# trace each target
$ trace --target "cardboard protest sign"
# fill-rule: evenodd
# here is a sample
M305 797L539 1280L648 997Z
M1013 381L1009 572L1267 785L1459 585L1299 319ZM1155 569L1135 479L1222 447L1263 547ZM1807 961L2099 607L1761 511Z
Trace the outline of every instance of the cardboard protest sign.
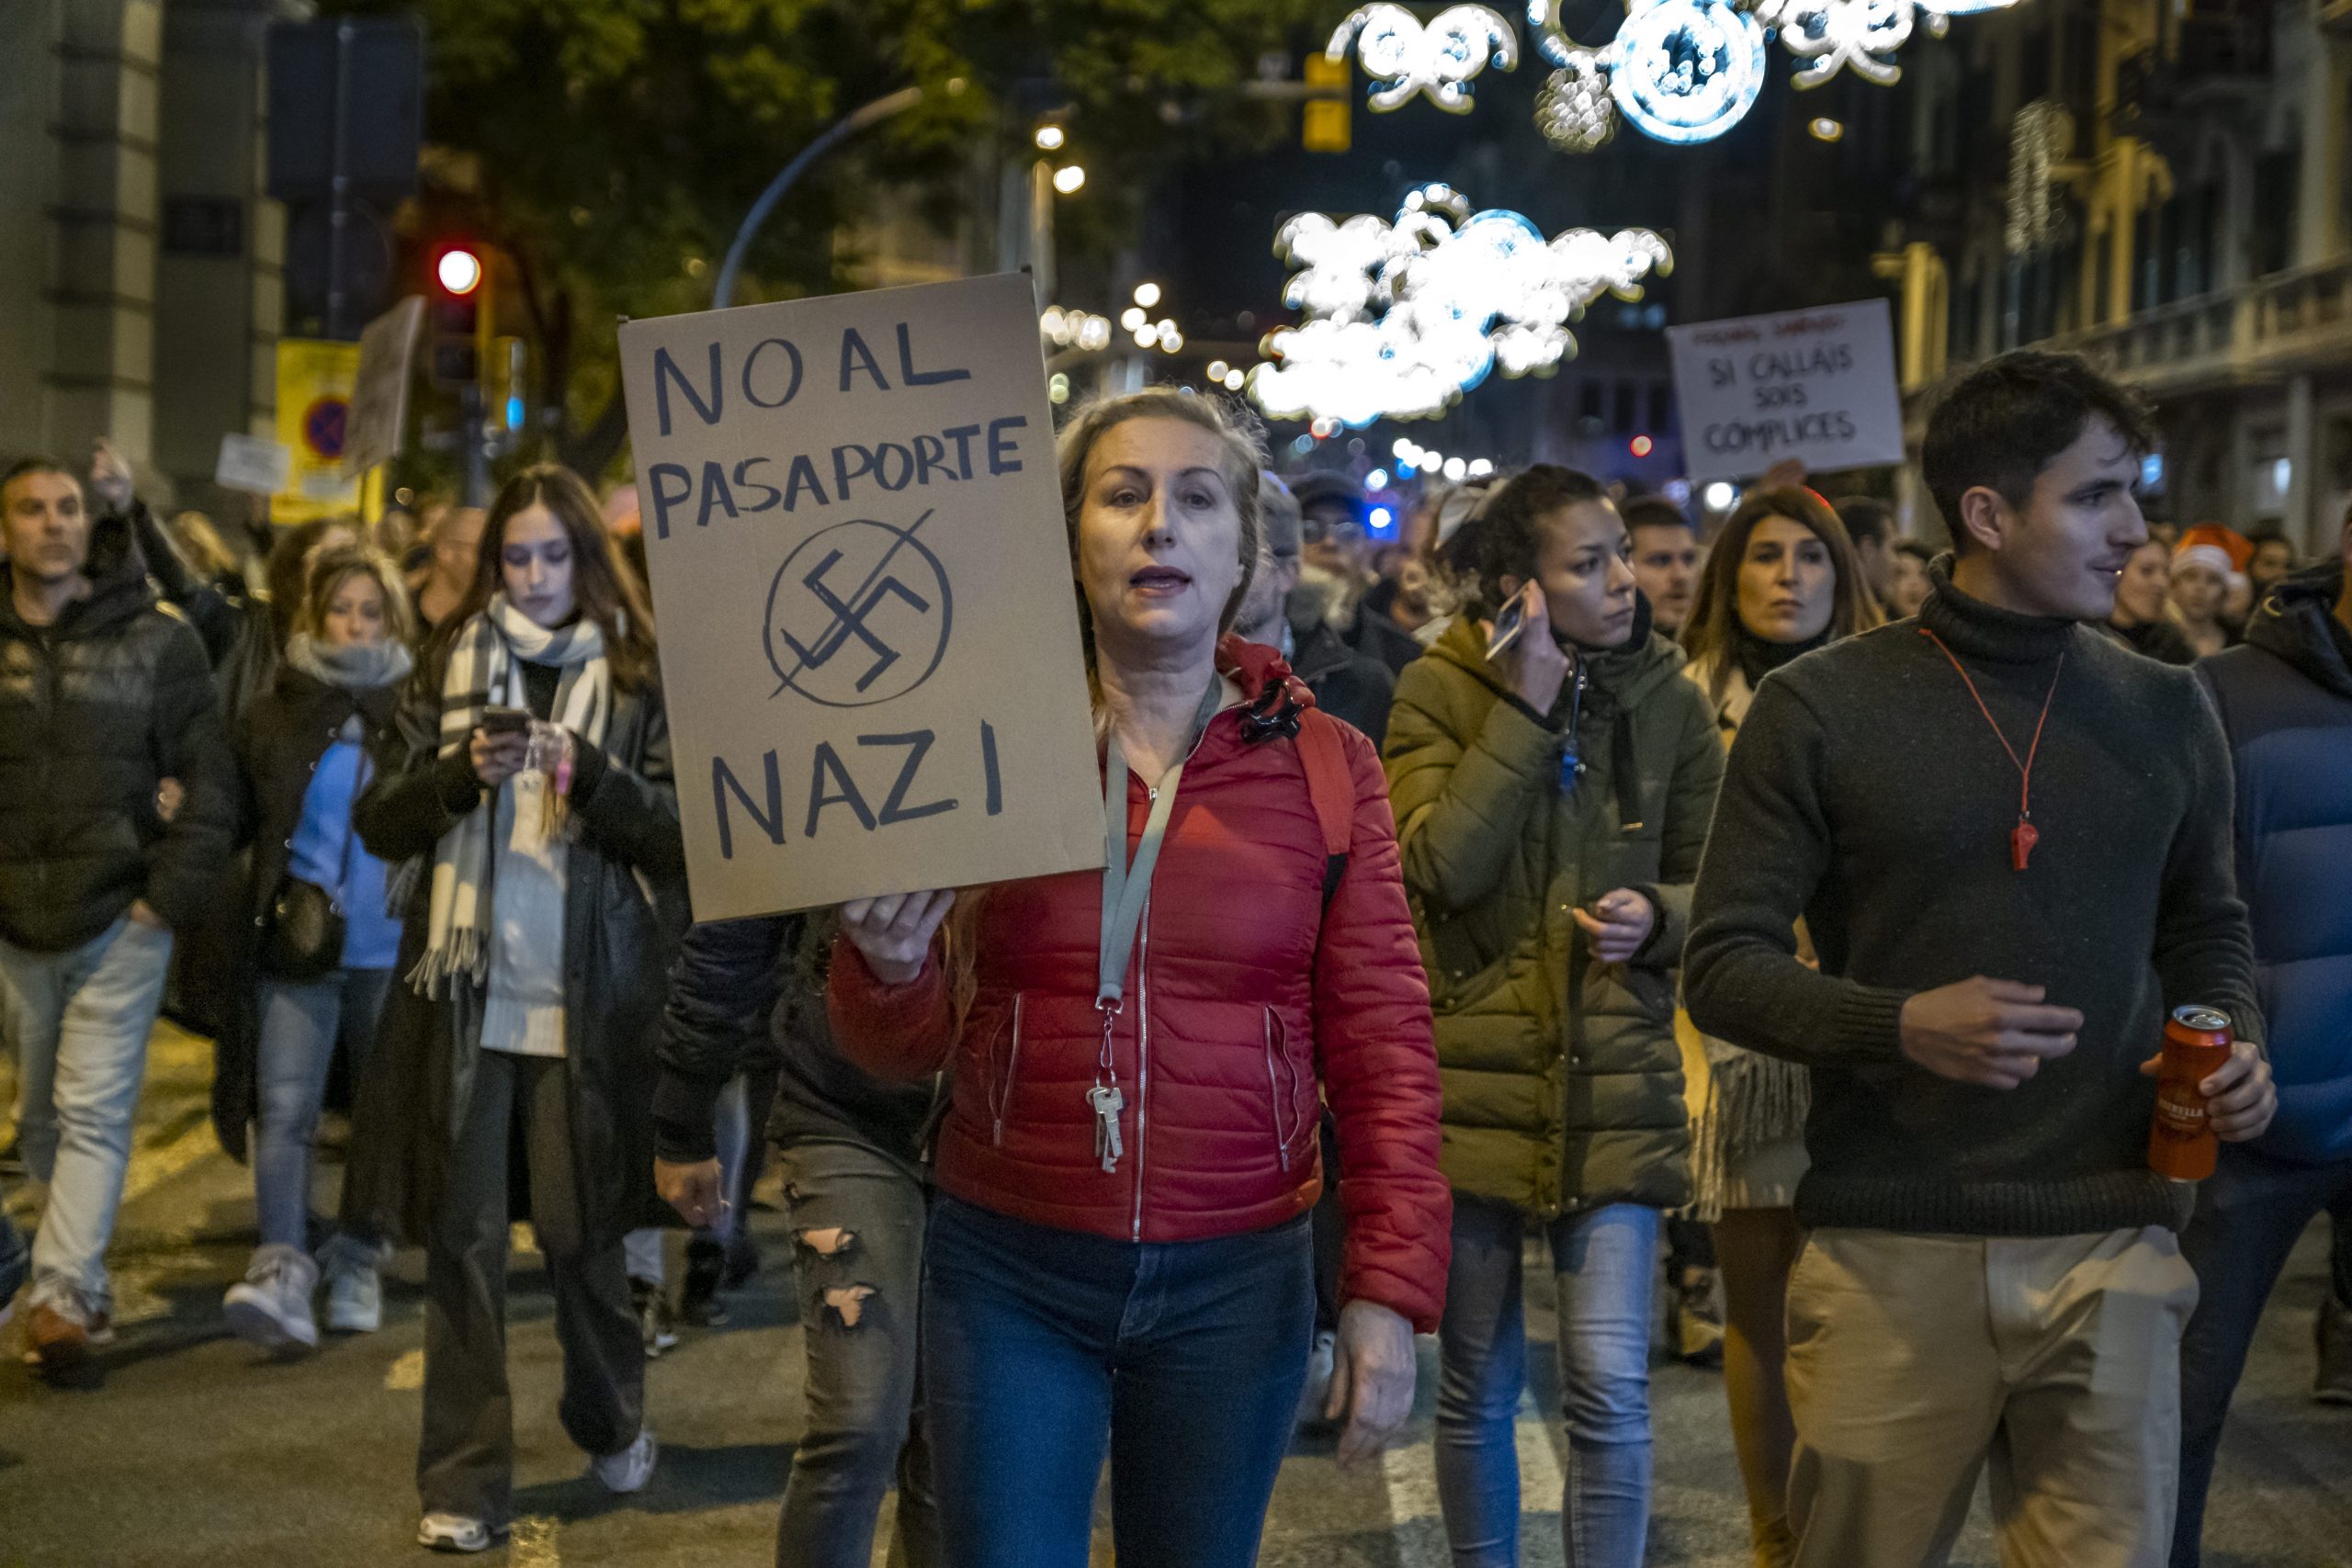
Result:
M1889 311L1883 300L1668 328L1687 474L1693 481L1752 479L1782 460L1795 458L1815 473L1900 463L1905 456Z
M1100 865L1102 852L1102 797L1035 309L1029 280L1013 275L628 322L619 341L695 918L706 920L815 907L870 895L983 883Z
M222 488L268 497L285 489L291 472L292 454L286 446L275 440L235 433L223 434L216 464L214 482Z
M356 380L343 455L344 476L351 478L399 454L405 424L413 358L425 306L422 296L409 296L363 329Z

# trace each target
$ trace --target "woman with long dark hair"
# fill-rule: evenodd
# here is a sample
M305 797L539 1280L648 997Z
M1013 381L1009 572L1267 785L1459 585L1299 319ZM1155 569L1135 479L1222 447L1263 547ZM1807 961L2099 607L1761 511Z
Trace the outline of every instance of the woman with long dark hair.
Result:
M1444 1094L1444 1171L1453 1189L1453 1255L1441 1337L1436 1472L1453 1562L1464 1567L1517 1562L1521 1506L1515 1430L1527 1370L1522 1242L1531 1222L1543 1227L1558 1287L1560 1389L1569 1459L1562 1517L1572 1562L1637 1568L1645 1554L1653 1470L1647 1365L1661 1215L1689 1197L1688 1121L1673 1025L1675 971L1722 758L1702 700L1679 679L1673 647L1653 634L1623 518L1595 479L1555 465L1534 465L1498 485L1481 513L1480 598L1400 680L1385 750L1408 887L1430 976Z
M1413 1328L1435 1325L1447 1235L1428 1011L1379 765L1363 737L1321 714L1273 650L1226 636L1258 562L1258 448L1213 400L1159 389L1099 403L1073 418L1059 441L1066 520L1104 750L1106 870L851 902L829 976L831 1011L841 1049L876 1076L911 1081L955 1061L951 1105L939 1136L922 1302L922 1384L944 1551L960 1568L1083 1568L1104 1457L1109 1456L1118 1561L1131 1568L1242 1568L1251 1563L1304 1382L1315 1308L1308 1215L1323 1180L1339 1177L1347 1230L1335 1379L1327 1415L1344 1418L1342 1461L1374 1454L1411 1408ZM1341 1169L1327 1173L1317 1156L1317 1104L1327 1097L1337 1121ZM685 1205L698 1224L716 1205L709 1192Z
M548 1271L564 1363L563 1424L608 1490L633 1493L651 1475L656 1445L642 1418L643 1347L624 1264L624 1234L660 1218L650 1181L652 1048L668 960L684 925L683 852L651 619L635 580L618 567L591 493L568 469L542 465L511 479L491 508L472 590L435 633L406 729L410 760L362 797L356 821L369 851L421 868L407 919L401 987L363 1097L391 1096L406 1134L374 1162L381 1184L367 1199L393 1212L427 1247L425 1380L418 1472L422 1544L462 1552L485 1550L505 1530L514 1447L504 1346L504 1279L510 1219L527 1213ZM523 1173L527 1192L509 1191L509 1171Z
M1794 1190L1807 1165L1803 1134L1808 1096L1805 1068L1709 1039L1704 1042L1707 1075L1693 1137L1698 1216L1713 1223L1725 1306L1724 1375L1736 1450L1748 1498L1755 1553L1759 1568L1781 1568L1793 1550L1784 1495L1795 1435L1783 1383L1782 1303L1801 1237L1794 1220ZM1683 634L1687 676L1707 696L1727 750L1758 685L1770 673L1816 648L1881 625L1883 617L1865 581L1861 560L1835 510L1802 485L1752 490L1727 521L1703 570L1693 615Z

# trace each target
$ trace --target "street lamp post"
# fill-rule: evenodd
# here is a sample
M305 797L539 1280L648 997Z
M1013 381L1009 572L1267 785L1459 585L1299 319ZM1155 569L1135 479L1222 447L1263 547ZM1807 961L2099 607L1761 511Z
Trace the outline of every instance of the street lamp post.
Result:
M731 304L743 261L752 242L779 202L804 173L834 146L860 131L918 105L927 94L923 86L906 87L865 105L834 124L794 157L774 179L747 213L727 254L714 288L713 309L725 309ZM950 95L960 93L964 85L962 78L953 78L946 85Z

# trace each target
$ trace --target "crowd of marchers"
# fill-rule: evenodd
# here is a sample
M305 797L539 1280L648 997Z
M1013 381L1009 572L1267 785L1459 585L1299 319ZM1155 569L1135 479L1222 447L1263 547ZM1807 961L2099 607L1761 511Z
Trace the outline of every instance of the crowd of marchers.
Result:
M808 1416L782 1497L778 1564L865 1565L886 1493L907 1562L1059 1568L1086 1563L1104 1465L1120 1562L1216 1568L1253 1562L1279 1466L1304 1426L1354 1464L1395 1439L1413 1406L1416 1333L1437 1336L1435 1471L1453 1562L1515 1563L1522 1507L1560 1508L1569 1562L1635 1568L1647 1549L1652 1348L1718 1366L1761 1568L1941 1563L1987 1471L2004 1562L2033 1568L2193 1566L2223 1421L2268 1293L2313 1219L2336 1216L2315 1395L2352 1404L2352 516L2327 559L2300 564L2282 536L2148 523L2137 490L2154 436L2134 397L2071 357L2016 353L1964 375L1936 403L1917 461L1951 546L1898 538L1894 510L1776 468L1718 520L1545 463L1431 492L1393 544L1374 544L1363 492L1342 472L1279 479L1235 406L1170 388L1094 401L1065 421L1058 471L1074 591L1104 784L1102 870L858 900L825 912L692 923L654 620L633 515L558 467L517 472L485 510L308 524L262 539L149 511L121 459L18 461L0 474L0 1013L16 1088L10 1174L39 1219L28 1244L0 1216L0 1297L44 1376L99 1377L116 1337L107 1257L158 1012L214 1039L216 1131L252 1173L257 1247L220 1304L224 1327L275 1357L380 1327L394 1249L423 1249L419 1544L479 1552L509 1530L514 1452L504 1316L512 1222L526 1219L553 1295L564 1429L610 1491L639 1492L658 1468L646 1366L759 1272L745 1218L763 1169L782 1178ZM1530 1360L1523 1269L1541 1257L1555 1277L1565 1496L1522 1497L1515 1432ZM2182 1125L2220 1145L2201 1180L2150 1158ZM2193 1080L2158 1082L2186 1029L2211 1054ZM344 1146L339 1188L313 1170L327 1125Z

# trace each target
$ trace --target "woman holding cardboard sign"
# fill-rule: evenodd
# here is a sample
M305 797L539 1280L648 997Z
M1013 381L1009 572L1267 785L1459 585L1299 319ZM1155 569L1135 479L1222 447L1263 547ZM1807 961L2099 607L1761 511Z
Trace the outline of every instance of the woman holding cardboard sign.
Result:
M503 1316L510 1218L529 1217L548 1267L565 1370L561 1421L609 1491L635 1492L650 1477L656 1447L641 1416L644 1348L624 1265L624 1233L660 1219L651 1182L651 1048L668 960L684 926L683 850L650 619L636 584L616 563L593 496L569 470L546 465L510 479L489 513L474 585L429 647L419 700L402 719L409 760L362 795L354 820L369 852L423 869L408 908L397 987L360 1095L400 1130L390 1147L354 1148L349 1186L426 1248L425 1375L418 1472L422 1545L479 1552L505 1531L514 1448Z
M1151 390L1099 404L1073 420L1059 442L1066 514L1106 756L1106 869L989 886L852 902L831 976L831 1006L841 1047L869 1072L912 1079L956 1059L953 1104L940 1138L922 1309L923 1371L944 1547L954 1564L1060 1568L1086 1562L1096 1478L1109 1450L1120 1562L1205 1568L1251 1562L1304 1380L1315 1303L1306 1216L1319 1190L1317 1100L1327 1096L1338 1121L1349 1247L1331 1415L1345 1417L1341 1461L1374 1455L1410 1411L1414 1328L1432 1329L1442 1304L1450 1201L1437 1167L1439 1099L1428 1005L1381 772L1368 741L1321 714L1272 650L1224 637L1257 563L1255 444L1206 399Z

